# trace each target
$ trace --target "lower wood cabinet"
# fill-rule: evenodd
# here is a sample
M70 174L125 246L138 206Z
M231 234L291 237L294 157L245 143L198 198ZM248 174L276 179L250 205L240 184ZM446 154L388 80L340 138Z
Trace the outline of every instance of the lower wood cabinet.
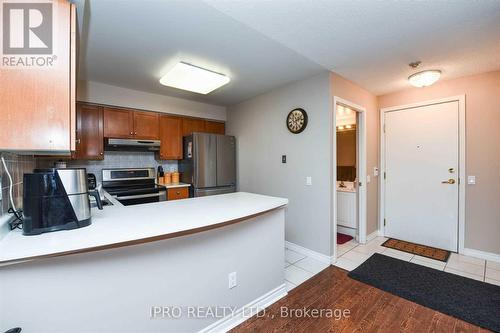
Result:
M182 118L178 117L170 116L160 116L160 136L161 144L159 156L160 160L174 160L183 158L183 147L182 124Z
M184 199L189 198L189 187L181 187L177 188L168 188L167 191L167 200L173 200Z
M102 160L104 157L103 113L103 108L100 106L77 103L76 118L76 149L72 157L76 159L95 160Z

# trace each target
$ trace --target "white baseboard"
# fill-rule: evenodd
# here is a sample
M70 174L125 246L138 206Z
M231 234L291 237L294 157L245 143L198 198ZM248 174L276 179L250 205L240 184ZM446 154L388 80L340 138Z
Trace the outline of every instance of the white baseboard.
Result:
M339 232L348 235L352 237L358 238L357 233L357 229L355 229L338 225L337 226L337 232Z
M477 258L500 263L500 255L495 253L487 252L479 250L467 248L464 248L461 253L461 254L466 255Z
M265 294L235 311L234 314L227 316L221 319L199 331L198 333L212 333L227 332L259 312L287 295L286 285L283 284L278 287Z
M371 233L372 234L367 235L366 240L366 242L368 242L379 236L380 236L380 232L381 231L377 230Z
M299 253L317 260L324 263L329 264L333 263L332 262L332 257L323 254L306 248L296 244L288 241L285 241L285 248Z

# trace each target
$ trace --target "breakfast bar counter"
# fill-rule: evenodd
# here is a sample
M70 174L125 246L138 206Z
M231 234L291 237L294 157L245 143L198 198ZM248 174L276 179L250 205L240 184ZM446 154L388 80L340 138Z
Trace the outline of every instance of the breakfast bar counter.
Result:
M0 242L0 265L47 257L66 255L75 253L93 251L136 244L181 236L199 232L243 221L250 218L287 205L287 199L266 196L242 192L228 194L129 206L124 206L113 200L114 205L105 206L103 210L92 209L92 225L78 229L54 232L33 236L23 236L21 230L15 230L7 234Z
M0 333L17 326L25 332L77 333L100 332L210 332L225 331L241 322L249 315L287 295L284 277L284 236L286 199L240 192L221 195L127 206L115 202L102 210L92 209L92 225L78 229L54 232L35 236L23 236L20 230L9 232L0 242ZM192 316L194 310L206 311L208 307L219 314L225 309L224 315Z

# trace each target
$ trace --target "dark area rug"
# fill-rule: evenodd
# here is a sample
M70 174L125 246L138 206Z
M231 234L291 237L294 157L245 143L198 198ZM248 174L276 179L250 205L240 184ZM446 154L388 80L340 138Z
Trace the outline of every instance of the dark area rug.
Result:
M353 237L342 233L337 233L337 244L341 245L353 239Z
M390 238L380 245L386 247L391 248L402 251L437 260L444 262L448 262L447 261L451 253L450 251L445 250L423 245L418 244L400 240L392 238Z
M354 279L408 300L476 325L500 333L500 286L478 281L438 270L375 253L367 260L357 268L347 275Z

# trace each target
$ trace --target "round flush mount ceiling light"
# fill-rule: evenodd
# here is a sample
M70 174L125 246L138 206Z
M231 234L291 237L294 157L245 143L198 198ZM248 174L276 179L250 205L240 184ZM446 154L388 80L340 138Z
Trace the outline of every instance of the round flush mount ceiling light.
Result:
M416 87L424 87L429 86L433 84L438 81L441 75L441 71L439 70L427 70L419 72L418 72L409 76L408 79L411 85L415 86Z

